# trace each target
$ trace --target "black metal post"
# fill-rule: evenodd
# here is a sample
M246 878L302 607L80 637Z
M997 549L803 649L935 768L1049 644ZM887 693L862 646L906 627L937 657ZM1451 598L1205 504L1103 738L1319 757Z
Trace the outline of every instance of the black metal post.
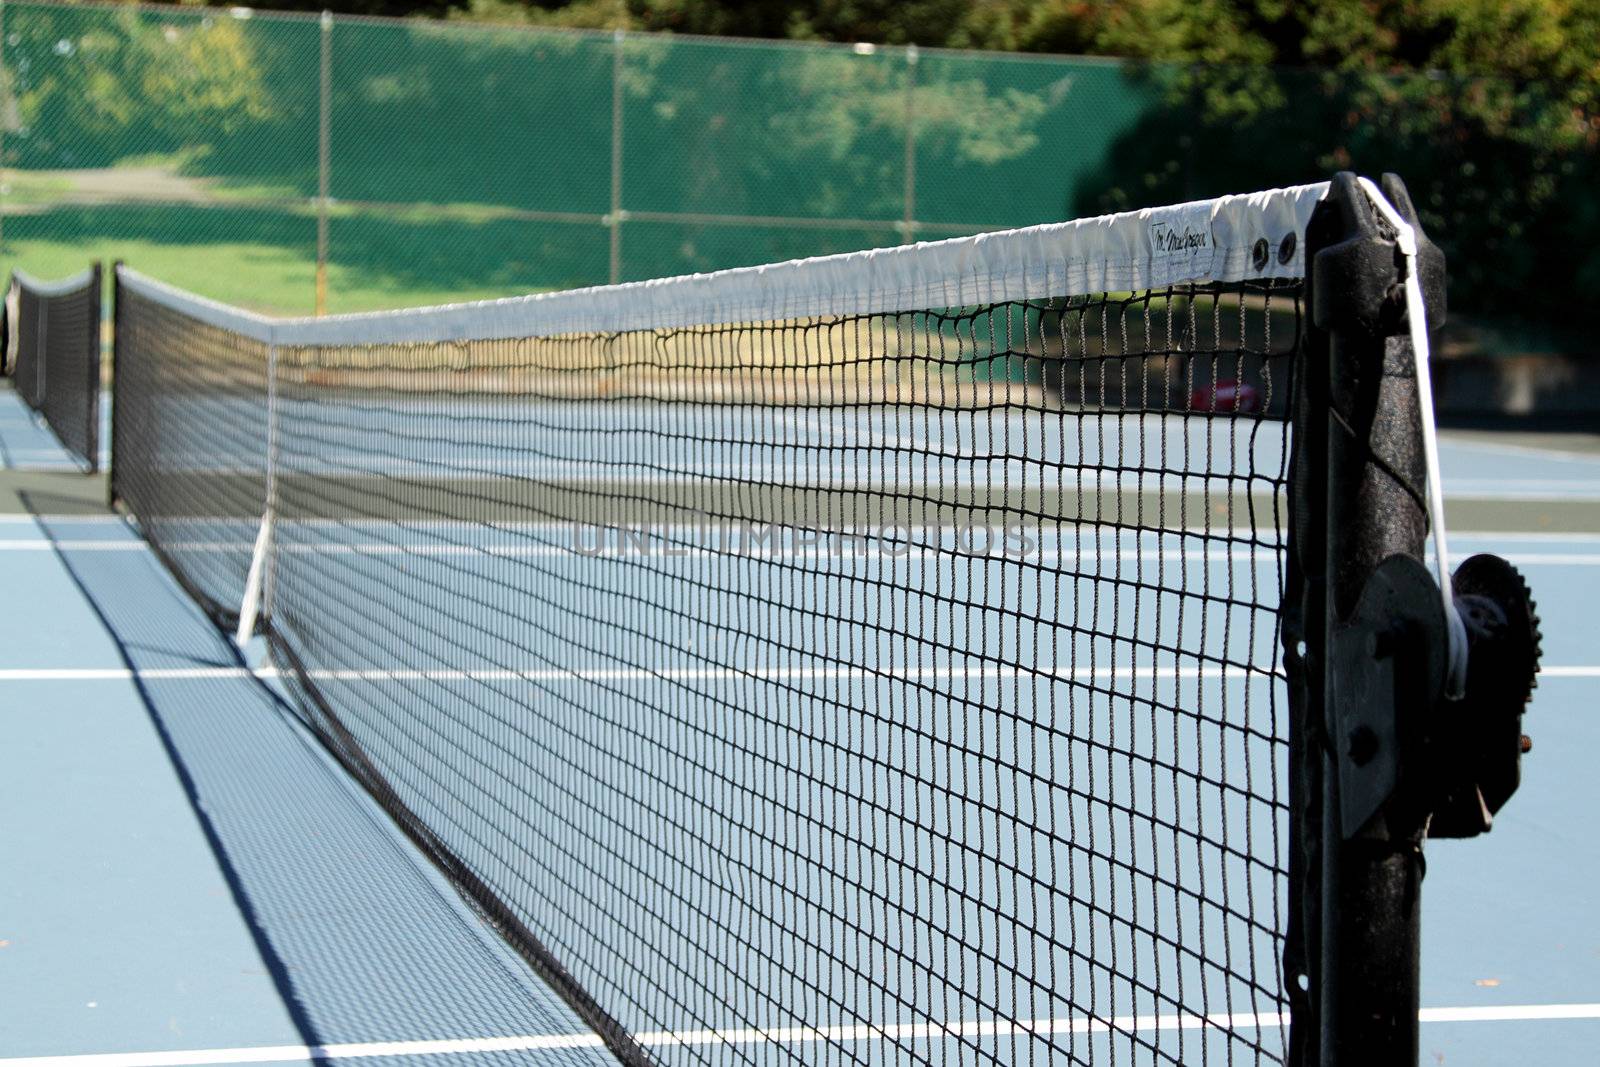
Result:
M89 423L86 437L88 444L87 454L88 468L91 473L99 469L99 441L100 419L99 405L103 377L102 372L102 318L104 295L102 265L97 259L91 266L89 325L89 350L87 364L87 394L91 399L88 415Z
M1307 807L1296 827L1302 838L1292 876L1307 904L1298 914L1286 961L1304 975L1306 990L1298 996L1294 1054L1300 1063L1415 1066L1418 1050L1419 907L1428 809L1402 783L1364 826L1342 825L1336 747L1350 742L1328 727L1328 637L1350 618L1376 566L1393 555L1421 558L1427 526L1426 475L1413 354L1405 330L1402 259L1391 234L1352 174L1340 174L1308 228L1308 291L1313 335L1297 419L1299 487L1294 535L1302 588L1296 640L1304 640L1304 660L1292 660L1291 683L1300 685L1302 737L1295 751L1298 787ZM1430 244L1419 258L1431 320L1443 314L1443 258ZM1381 191L1405 218L1416 217L1399 179L1385 176ZM1400 718L1425 716L1427 708L1398 708Z
M110 433L111 443L107 483L107 504L114 509L119 499L116 480L117 464L121 444L118 432L118 411L120 407L117 384L122 369L119 354L121 334L121 309L120 272L124 261L118 260L112 264L112 294L111 399Z

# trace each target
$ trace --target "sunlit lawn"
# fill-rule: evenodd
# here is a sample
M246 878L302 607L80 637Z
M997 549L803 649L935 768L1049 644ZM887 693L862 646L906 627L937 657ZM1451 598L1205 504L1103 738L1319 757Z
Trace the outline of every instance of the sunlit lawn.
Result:
M170 245L144 240L114 239L96 241L92 253L78 242L5 238L0 257L6 269L17 266L42 279L62 277L84 269L95 255L108 264L118 259L147 275L224 302L270 314L305 315L314 312L315 261L285 248L262 244L232 243ZM348 312L463 301L518 294L512 289L419 286L403 280L374 278L370 270L345 269L334 263L329 268L329 313Z

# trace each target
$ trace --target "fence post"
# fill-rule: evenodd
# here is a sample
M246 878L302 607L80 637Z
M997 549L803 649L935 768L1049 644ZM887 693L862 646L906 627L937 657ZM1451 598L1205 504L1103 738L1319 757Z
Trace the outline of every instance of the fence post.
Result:
M331 151L331 32L333 24L332 11L323 10L320 21L319 66L319 108L317 234L315 289L315 314L320 317L326 313L329 230L330 161Z
M915 215L916 171L916 73L919 56L917 45L913 44L905 48L906 71L905 76L906 82L904 108L905 112L903 218L901 226L903 239L908 243L915 239L916 225Z
M4 247L3 230L5 186L4 179L5 167L4 144L4 129L10 112L11 80L5 61L5 32L4 25L5 5L4 0L0 0L0 252ZM5 353L0 351L0 368L5 364Z
M621 228L624 217L622 206L623 101L623 76L625 29L618 28L614 31L613 48L611 175L610 206L607 222L610 232L609 280L613 285L621 280Z

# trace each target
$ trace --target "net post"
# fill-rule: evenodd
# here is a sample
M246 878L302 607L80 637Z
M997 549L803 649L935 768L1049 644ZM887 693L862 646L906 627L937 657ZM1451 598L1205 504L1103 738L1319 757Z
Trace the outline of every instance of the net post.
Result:
M1351 742L1331 719L1331 636L1351 618L1378 564L1395 555L1422 561L1429 518L1420 488L1427 480L1416 372L1405 324L1401 262L1392 232L1386 230L1354 175L1338 174L1307 228L1308 363L1297 401L1297 453L1291 572L1301 579L1294 636L1304 657L1287 656L1302 739L1290 758L1298 760L1296 794L1305 807L1296 824L1298 854L1291 876L1303 899L1286 954L1291 992L1304 974L1292 1044L1297 1064L1416 1063L1418 1053L1420 898L1428 812L1402 789L1391 790L1361 826L1345 826L1341 814L1339 762ZM1421 261L1430 320L1443 315L1443 257L1430 245ZM1398 724L1414 723L1427 708L1402 704L1393 709ZM1384 194L1411 207L1398 180L1386 176Z
M332 11L323 10L319 22L319 110L318 157L317 237L314 314L319 317L326 315L327 299L327 273L329 253L329 217L331 146L331 33L333 25Z
M88 473L99 471L99 407L102 380L102 321L104 294L102 263L96 259L91 265L90 277L89 334L86 372L88 379L84 384L91 400L88 411L87 442Z
M36 351L33 356L35 370L33 406L42 419L42 410L48 388L49 361L45 357L49 347L47 304L46 299L38 298L33 300L34 308L35 345Z
M11 360L12 334L14 325L11 307L15 286L15 279L8 275L4 289L0 294L0 375L11 374L13 370Z
M113 510L117 508L120 499L117 487L118 455L120 449L117 394L116 382L120 372L119 348L122 336L121 309L121 273L124 263L119 259L111 263L111 335L110 358L111 395L112 399L110 413L110 447L106 493L107 506Z

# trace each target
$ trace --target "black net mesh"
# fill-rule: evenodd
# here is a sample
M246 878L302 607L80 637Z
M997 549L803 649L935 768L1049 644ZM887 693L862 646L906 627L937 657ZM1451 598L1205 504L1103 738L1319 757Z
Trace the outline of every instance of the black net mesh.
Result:
M14 384L18 393L36 411L41 414L63 446L91 472L99 466L102 286L98 267L65 284L41 285L22 275L13 276L17 320L10 326L13 333Z
M139 518L143 532L168 558L184 585L220 621L237 612L264 506L268 457L268 345L179 315L118 286L115 325L117 418L113 421L113 490Z
M902 313L522 339L277 349L205 322L145 291L119 291L117 491L172 566L223 622L236 619L262 514L272 513L260 623L300 715L498 925L628 1058L664 1063L1269 1063L1283 1060L1288 1020L1279 960L1288 913L1288 718L1277 651L1289 394L1300 346L1300 284L1274 280Z

